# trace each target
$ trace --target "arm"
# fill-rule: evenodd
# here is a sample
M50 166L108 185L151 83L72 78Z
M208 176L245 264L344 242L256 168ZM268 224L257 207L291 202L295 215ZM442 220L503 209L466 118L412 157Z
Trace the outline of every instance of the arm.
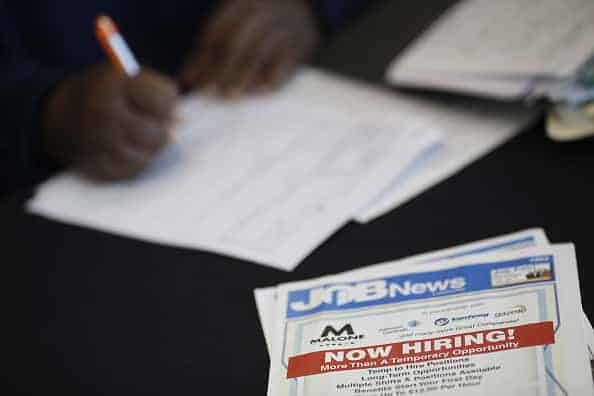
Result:
M5 1L0 1L0 97L2 125L0 136L0 193L25 185L44 175L53 165L43 154L39 127L40 107L48 91L65 76L66 71L47 67L34 60L23 44L17 27L15 14Z
M55 70L43 65L29 53L21 38L14 13L7 1L0 1L0 112L3 128L0 134L0 162L1 192L6 192L38 181L60 165L74 167L95 178L113 180L133 177L144 169L167 144L172 115L177 96L177 88L174 82L160 74L144 69L135 77L129 78L108 65L97 65L81 70Z

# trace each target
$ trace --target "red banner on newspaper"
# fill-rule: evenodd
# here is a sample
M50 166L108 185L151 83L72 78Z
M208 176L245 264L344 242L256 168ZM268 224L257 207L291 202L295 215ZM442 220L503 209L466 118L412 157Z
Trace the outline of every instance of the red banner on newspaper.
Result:
M289 359L287 378L294 378L339 371L365 369L451 358L504 351L534 346L554 344L554 330L552 321L491 330L486 330L429 339L418 340L357 348L320 351L296 356Z

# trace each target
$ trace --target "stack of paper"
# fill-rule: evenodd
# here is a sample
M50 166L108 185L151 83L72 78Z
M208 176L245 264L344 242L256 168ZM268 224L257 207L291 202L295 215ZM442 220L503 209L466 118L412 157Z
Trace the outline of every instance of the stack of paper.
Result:
M177 129L177 141L137 180L112 184L92 182L73 172L66 172L41 185L27 207L32 212L58 220L164 244L214 251L290 271L336 230L352 219L367 221L385 213L450 175L512 136L532 117L530 113L491 106L433 102L385 92L312 70L306 70L282 91L274 95L227 104L196 96L189 97L180 104L179 112L183 121Z
M575 72L594 50L594 2L590 0L462 0L444 15L423 35L392 63L387 74L388 80L397 85L447 90L503 99L520 99L544 94L551 86Z
M421 114L441 131L443 137L442 144L434 147L419 157L386 189L365 206L359 210L355 218L362 223L371 221L389 212L440 182L453 175L518 134L526 126L536 119L537 111L519 106L509 106L501 104L469 101L465 99L443 99L400 95L416 110L417 114Z
M230 255L287 270L291 270L330 235L352 218L355 212L388 187L399 174L421 154L440 142L440 134L410 106L395 99L388 100L380 94L365 97L366 101L340 101L324 95L327 80L315 72L298 77L289 88L276 94L228 104L196 96L185 99L178 110L183 121L177 128L177 140L147 172L134 181L111 184L93 183L72 172L62 174L42 185L28 206L33 212L57 219L162 243L204 249ZM345 82L339 93L344 96L358 91Z
M592 328L581 310L576 258L573 245L550 245L541 229L522 232L332 276L257 290L255 295L271 358L268 395L398 395L413 394L492 395L589 395L594 392L589 364L588 341L592 339Z

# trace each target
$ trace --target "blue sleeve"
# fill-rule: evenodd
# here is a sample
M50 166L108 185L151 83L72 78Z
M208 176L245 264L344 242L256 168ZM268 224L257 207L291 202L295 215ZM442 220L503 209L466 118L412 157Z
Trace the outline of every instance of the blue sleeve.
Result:
M336 29L353 17L366 6L374 2L376 0L313 0L314 6L319 17L323 28L326 31L331 31Z
M39 127L40 109L41 104L48 91L64 78L66 72L44 65L37 61L28 53L18 29L16 14L7 1L0 1L0 116L1 120L0 141L0 193L10 191L15 188L29 184L44 176L51 162L46 159L41 148Z

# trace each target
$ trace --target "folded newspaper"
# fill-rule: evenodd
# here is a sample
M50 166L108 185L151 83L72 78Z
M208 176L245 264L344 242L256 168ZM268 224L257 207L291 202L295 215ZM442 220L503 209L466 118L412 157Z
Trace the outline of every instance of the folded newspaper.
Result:
M593 395L594 390L589 363L593 330L582 310L575 252L572 244L550 245L542 230L534 229L331 276L256 290L255 296L271 359L268 395L280 396L341 395L392 396L417 394L486 395Z

